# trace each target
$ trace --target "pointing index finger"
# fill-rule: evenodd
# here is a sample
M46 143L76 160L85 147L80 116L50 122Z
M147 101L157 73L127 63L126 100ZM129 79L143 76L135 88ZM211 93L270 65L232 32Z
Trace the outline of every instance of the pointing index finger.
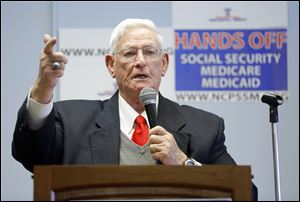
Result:
M53 48L57 41L56 37L52 37L52 39L48 34L49 38L45 35L44 42L45 42L44 53L47 54L52 54L53 52Z

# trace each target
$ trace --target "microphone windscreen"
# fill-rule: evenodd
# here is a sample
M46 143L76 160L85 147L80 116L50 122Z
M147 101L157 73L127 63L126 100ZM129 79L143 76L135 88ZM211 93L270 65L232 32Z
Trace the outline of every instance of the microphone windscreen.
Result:
M272 106L277 106L282 104L283 102L283 100L281 96L273 94L267 93L265 94L261 97L261 100L262 102Z
M145 89L144 87L140 93L140 96L139 97L141 101L144 105L152 104L156 104L156 92L153 88L147 87L145 87Z

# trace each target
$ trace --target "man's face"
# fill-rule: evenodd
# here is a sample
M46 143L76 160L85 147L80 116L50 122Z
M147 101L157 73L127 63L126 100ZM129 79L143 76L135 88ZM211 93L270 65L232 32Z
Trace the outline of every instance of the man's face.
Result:
M117 53L114 57L114 61L112 67L118 85L120 90L121 94L126 95L134 94L138 93L145 87L151 87L158 91L161 80L161 76L165 74L167 69L168 63L168 56L166 53L162 54L159 45L157 37L153 32L147 29L143 28L135 29L128 32L120 41L117 47ZM160 52L153 52L158 51Z

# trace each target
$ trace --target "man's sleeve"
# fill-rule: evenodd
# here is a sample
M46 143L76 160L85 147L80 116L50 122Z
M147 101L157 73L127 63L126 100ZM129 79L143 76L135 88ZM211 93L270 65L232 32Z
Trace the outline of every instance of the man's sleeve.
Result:
M30 97L31 92L31 88L29 93L28 93L26 106L26 110L28 114L28 124L31 130L37 130L42 127L45 122L46 118L48 117L51 112L53 108L53 97L51 100L48 104L43 104L39 103Z

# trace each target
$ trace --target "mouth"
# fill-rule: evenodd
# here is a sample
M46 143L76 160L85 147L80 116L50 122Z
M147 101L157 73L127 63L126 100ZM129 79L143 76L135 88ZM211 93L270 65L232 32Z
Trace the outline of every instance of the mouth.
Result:
M137 74L133 76L132 79L143 80L148 78L149 77L145 74Z

